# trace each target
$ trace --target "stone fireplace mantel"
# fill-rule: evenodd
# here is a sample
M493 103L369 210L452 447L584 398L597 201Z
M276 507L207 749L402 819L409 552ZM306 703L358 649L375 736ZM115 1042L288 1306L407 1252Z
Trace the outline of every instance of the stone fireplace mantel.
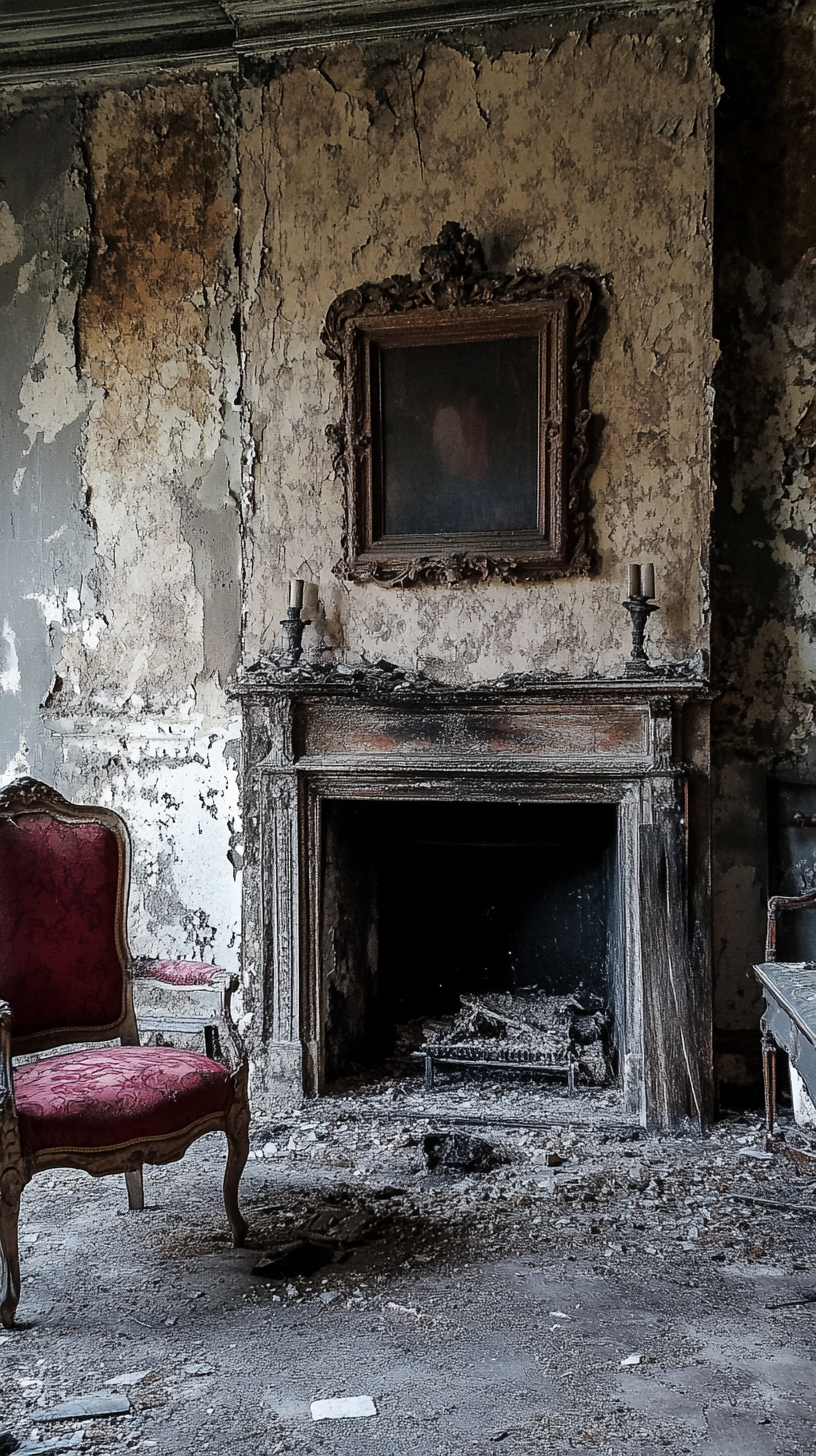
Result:
M625 1112L646 1126L670 1126L690 1115L707 1121L712 1112L709 875L709 698L704 682L684 675L618 679L516 676L458 688L381 663L362 667L279 667L271 659L246 670L234 689L243 707L244 879L244 976L250 1008L257 1102L321 1092L324 1078L325 998L321 941L324 806L337 800L422 800L493 803L605 803L617 806L622 965L620 1046Z

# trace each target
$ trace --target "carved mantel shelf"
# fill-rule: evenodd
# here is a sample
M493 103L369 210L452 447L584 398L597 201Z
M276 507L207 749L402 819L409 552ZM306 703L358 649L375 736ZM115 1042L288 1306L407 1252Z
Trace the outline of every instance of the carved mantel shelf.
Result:
M400 760L442 770L456 763L479 768L489 758L493 771L509 759L516 771L535 770L541 760L566 772L603 766L608 773L685 771L685 758L678 740L685 704L709 702L709 690L702 680L681 672L638 679L519 674L463 686L452 685L384 663L356 667L299 665L289 669L268 658L247 669L232 690L244 703L245 724L251 732L251 719L265 743L255 737L249 759L253 764L297 764L302 771L364 759L387 770Z
M232 691L243 703L244 853L244 968L253 1015L259 1101L282 1093L322 1090L324 1057L323 858L325 807L338 800L565 803L607 803L617 806L619 883L624 971L620 1014L624 1094L627 1112L647 1125L673 1125L690 1111L705 1120L711 1104L710 962L703 927L708 925L708 718L711 695L706 682L683 669L636 679L520 674L458 687L381 663L355 667L300 664L290 669L269 658L244 671ZM684 1046L677 1039L677 1018L687 1013Z
M303 696L333 694L352 695L361 693L399 699L463 702L473 699L501 700L510 697L529 697L543 694L577 696L609 693L634 698L668 692L695 696L709 694L708 684L685 663L650 672L641 677L561 674L552 672L510 674L494 679L462 685L448 684L422 673L400 668L384 660L356 665L300 663L293 666L283 665L275 656L267 656L245 667L231 689L239 698L257 692Z

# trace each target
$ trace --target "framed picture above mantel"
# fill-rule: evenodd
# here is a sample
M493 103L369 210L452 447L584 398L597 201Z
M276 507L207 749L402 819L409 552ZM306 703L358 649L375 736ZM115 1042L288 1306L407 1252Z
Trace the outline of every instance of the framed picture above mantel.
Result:
M344 554L334 571L345 579L397 586L476 579L520 582L587 574L591 568L589 511L585 497L590 421L586 395L595 335L596 286L590 277L565 268L549 275L488 273L478 239L449 222L433 247L423 248L418 279L397 276L341 293L329 310L321 337L343 384L343 420L328 430L345 488Z

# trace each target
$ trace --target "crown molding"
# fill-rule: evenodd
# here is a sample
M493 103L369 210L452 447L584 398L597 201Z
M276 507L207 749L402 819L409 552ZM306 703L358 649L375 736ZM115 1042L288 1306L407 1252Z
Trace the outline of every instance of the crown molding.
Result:
M81 83L107 77L141 74L155 67L203 66L234 70L242 56L265 56L306 48L389 39L545 20L578 13L642 15L670 10L709 13L712 0L373 0L176 0L131 0L125 5L99 0L65 6L54 0L6 0L0 12L0 86L28 87L50 82Z
M11 0L0 16L0 84L25 86L50 81L78 81L145 70L158 65L235 64L234 25L217 0L188 0L175 4L170 0L130 0L126 6L109 2L67 6L33 0Z
M238 31L234 49L239 54L269 54L279 51L357 41L389 39L440 31L467 31L487 25L504 25L552 18L573 13L591 11L598 16L617 12L631 14L689 9L708 10L706 0L606 0L524 0L376 0L376 4L358 0L221 0L224 9L234 20Z

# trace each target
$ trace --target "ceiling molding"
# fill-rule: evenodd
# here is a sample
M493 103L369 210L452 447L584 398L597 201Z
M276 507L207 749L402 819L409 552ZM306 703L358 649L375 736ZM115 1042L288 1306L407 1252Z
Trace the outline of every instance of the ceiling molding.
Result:
M130 0L118 5L107 0L83 5L59 6L52 0L11 0L0 16L0 84L29 85L40 82L93 79L104 75L143 71L157 65L234 64L234 25L217 0L188 0L175 4L170 0Z
M501 25L540 20L583 11L602 15L617 12L632 13L667 10L708 9L694 0L514 0L377 0L374 4L360 0L221 0L224 9L237 24L236 52L240 54L270 54L278 51L356 41L388 39L441 31L467 31L487 25Z
M0 86L29 86L52 82L80 84L102 78L148 72L154 67L201 66L234 69L241 56L270 56L280 52L354 42L383 40L544 20L582 12L597 15L658 13L667 10L709 12L711 0L372 0L181 0L126 0L125 5L102 0L64 6L57 0L6 0L0 15Z

